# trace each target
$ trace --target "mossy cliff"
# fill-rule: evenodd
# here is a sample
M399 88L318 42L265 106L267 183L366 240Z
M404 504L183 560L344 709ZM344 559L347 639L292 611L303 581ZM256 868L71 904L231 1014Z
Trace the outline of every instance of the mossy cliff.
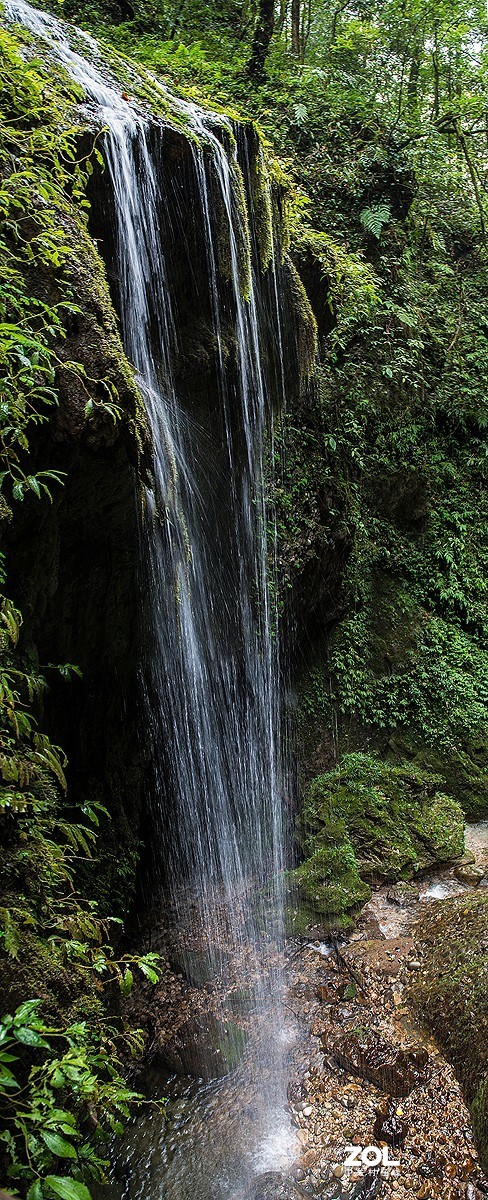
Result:
M416 927L415 934L422 952L422 968L411 991L411 999L418 1013L430 1028L456 1067L469 1108L484 1170L488 1171L488 896L484 894L445 901L424 915Z
M81 94L41 44L19 30L2 33L9 83L6 115L10 121L3 143L3 196L7 235L4 258L15 261L24 312L46 314L44 353L50 388L34 417L4 482L5 504L4 538L9 591L23 619L15 654L27 665L74 663L69 682L51 669L39 712L43 727L66 752L70 804L75 812L94 802L103 805L98 867L90 882L96 896L116 911L126 910L134 888L139 852L141 801L145 768L137 683L143 634L139 598L139 526L144 519L143 486L151 471L151 449L142 401L120 340L113 202L99 131L90 128L79 105ZM109 50L110 69L148 111L149 135L167 203L167 269L172 302L178 315L178 358L174 369L181 403L220 439L222 423L218 375L224 358L231 393L238 368L228 279L229 235L216 188L215 213L225 314L220 345L215 334L202 208L198 201L193 132L187 132L185 116L170 95ZM312 366L316 347L315 321L295 268L287 256L286 180L267 157L253 124L208 117L231 157L235 186L232 199L244 294L248 288L252 258L262 305L276 306L270 251L274 250L290 351L285 372L287 393L298 394ZM26 198L12 169L13 150L32 174L35 199L32 221L20 233L12 218ZM273 341L266 350L272 404L282 403L282 376ZM41 482L47 466L52 480L48 497ZM14 313L15 293L6 297L6 317ZM218 506L218 496L208 496L209 504Z
M331 129L320 145L305 125L286 137L300 143L300 178L311 200L294 248L318 322L320 359L313 385L288 407L277 435L278 468L276 485L283 635L291 654L290 716L297 767L297 807L308 803L310 781L335 790L344 755L369 755L377 765L375 787L383 791L383 762L402 771L437 776L436 790L459 804L470 821L488 813L488 716L486 628L487 520L485 379L488 373L487 251L475 212L455 186L446 198L442 176L416 174L415 156L389 142L381 128L359 130L352 121L340 140ZM297 853L307 856L298 875L312 893L321 881L319 862L302 832ZM375 835L392 828L388 819L399 811L388 802L379 816ZM373 218L381 198L383 219L375 226ZM333 873L325 864L322 880L325 890ZM335 813L347 826L348 804Z
M0 628L2 715L0 767L0 955L2 974L2 1016L10 1011L0 1037L28 1047L21 1061L25 1121L40 1124L25 1153L22 1119L8 1137L9 1089L20 1087L3 1060L0 1064L0 1168L36 1200L58 1194L87 1198L83 1180L104 1174L92 1142L117 1130L116 1112L126 1118L130 1096L120 1075L118 1055L141 1047L120 1019L120 994L130 990L135 969L155 983L154 955L131 955L119 928L149 876L148 797L152 776L140 675L147 644L140 536L145 517L146 485L151 483L152 447L138 386L123 350L117 313L119 298L113 195L103 156L103 136L80 105L82 96L45 49L24 32L0 29L5 110L0 143L3 283L0 289L2 553ZM128 79L147 115L147 134L165 199L160 236L167 241L168 286L178 323L178 355L173 368L179 401L193 423L215 447L213 470L202 482L202 500L217 524L226 507L225 434L221 371L226 370L225 393L238 395L239 354L235 338L235 298L229 275L229 228L215 177L212 210L223 315L221 331L215 328L205 220L198 190L194 131L187 131L183 114L157 86L118 59L110 64L121 89ZM316 322L288 251L285 182L266 158L254 125L215 118L214 125L229 155L233 182L232 203L243 297L249 293L251 265L259 302L272 327L280 294L289 355L282 372L276 335L263 351L270 408L303 390L316 353ZM53 1064L52 1033L78 1059L74 1075ZM101 1099L102 1117L79 1104L77 1089L80 1076ZM74 1179L55 1184L64 1157L74 1164ZM62 1120L61 1132L80 1142L79 1150L61 1138L56 1123ZM235 444L246 441L241 427Z

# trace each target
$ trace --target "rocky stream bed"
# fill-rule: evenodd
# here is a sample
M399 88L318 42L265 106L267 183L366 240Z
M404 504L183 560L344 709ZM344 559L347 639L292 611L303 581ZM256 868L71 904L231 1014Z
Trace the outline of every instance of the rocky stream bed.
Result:
M140 1117L126 1137L113 1182L113 1196L136 1200L194 1200L300 1200L371 1200L375 1197L418 1200L481 1200L488 1192L460 1082L438 1045L416 1018L412 995L426 973L418 923L429 913L441 921L442 907L454 897L481 895L488 886L488 824L468 827L464 859L412 883L380 887L363 910L353 934L346 940L327 940L319 928L287 942L283 997L266 1015L259 1037L268 1039L268 1066L252 1051L254 1012L245 1008L251 968L228 979L227 1012L222 1018L221 997L212 980L203 978L197 948L182 970L168 960L160 985L147 997L152 1043L152 1065L144 1080L147 1093L154 1095L164 1082L167 1104ZM275 1056L282 1053L288 1091L268 1105Z

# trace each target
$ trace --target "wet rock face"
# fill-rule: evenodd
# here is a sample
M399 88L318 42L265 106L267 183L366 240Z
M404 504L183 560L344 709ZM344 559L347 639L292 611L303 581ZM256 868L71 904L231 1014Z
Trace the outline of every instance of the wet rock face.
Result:
M460 863L455 872L457 880L463 884L467 884L473 887L477 887L482 882L484 875L484 870L480 867L466 863Z
M110 912L122 912L132 891L142 792L140 754L137 742L138 714L136 710L138 605L137 582L139 552L137 476L147 444L140 397L123 351L99 256L81 224L65 217L65 236L73 251L73 297L80 309L67 320L66 337L56 349L60 362L56 380L58 400L47 423L36 428L30 447L31 469L59 471L64 486L53 488L53 502L30 500L19 506L6 536L10 593L23 615L21 651L36 663L74 663L83 675L68 684L57 672L49 671L49 689L43 702L42 727L67 754L70 803L74 806L100 801L110 812L110 819L102 817L98 864L88 893L102 901ZM55 275L45 270L37 273L36 285L40 297L54 304L60 300ZM102 404L111 394L121 415L116 422ZM63 362L79 363L82 370L63 369ZM85 415L88 400L92 405L92 415Z
M398 938L384 938L379 945L378 941L368 940L357 942L348 947L345 956L347 962L367 971L373 970L386 978L396 978L400 973L408 956L413 954L415 950L415 943L411 937L400 937Z
M362 1179L357 1182L350 1195L350 1200L373 1200L380 1192L382 1188L382 1183L381 1172L379 1168L372 1168L366 1172Z
M488 1170L488 1031L487 1008L488 986L488 894L479 888L475 893L445 900L433 910L429 909L422 915L414 930L422 953L423 970L412 981L410 997L423 1022L429 1026L455 1067L470 1111L482 1167Z
M208 1081L223 1077L236 1065L244 1050L246 1038L241 1029L232 1022L222 1022L210 1013L205 1016L197 1017L182 1024L173 1038L158 1048L157 1055L158 1063L166 1069L179 1075L201 1078Z
M425 1082L429 1057L425 1048L413 1046L405 1049L398 1049L379 1036L373 1030L359 1030L355 1032L337 1031L331 1034L325 1033L322 1039L325 1051L345 1070L353 1074L369 1080L381 1091L396 1096L407 1096L415 1086Z

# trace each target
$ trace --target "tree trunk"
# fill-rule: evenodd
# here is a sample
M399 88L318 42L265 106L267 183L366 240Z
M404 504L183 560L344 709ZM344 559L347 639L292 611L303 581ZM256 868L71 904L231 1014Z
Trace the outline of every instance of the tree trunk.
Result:
M259 8L250 57L247 68L247 73L250 78L258 82L264 78L265 63L274 31L274 0L259 0Z
M291 9L291 46L293 54L299 59L301 52L300 21L300 0L292 0Z

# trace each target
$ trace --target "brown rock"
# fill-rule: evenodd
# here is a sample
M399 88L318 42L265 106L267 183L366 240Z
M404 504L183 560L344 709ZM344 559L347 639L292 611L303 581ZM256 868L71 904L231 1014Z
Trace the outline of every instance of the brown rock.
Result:
M317 990L317 998L324 1003L328 1003L331 1004L336 1002L338 998L337 988L326 985L322 985Z
M484 874L484 869L473 865L466 864L466 865L461 864L456 867L455 874L459 882L467 884L474 887L478 886L483 878Z
M388 938L381 941L371 941L357 942L348 947L344 952L344 956L347 960L365 970L371 970L388 978L396 978L408 956L414 950L414 940L408 936L398 938Z
M378 1141L382 1141L393 1147L398 1147L402 1145L407 1134L409 1126L408 1122L397 1113L397 1106L389 1099L376 1110L375 1121L373 1127L374 1138Z
M343 1069L368 1080L382 1091L394 1096L407 1096L413 1088L425 1080L429 1057L425 1048L413 1045L404 1049L399 1049L381 1037L373 1030L361 1030L354 1032L329 1030L322 1037L324 1049Z

